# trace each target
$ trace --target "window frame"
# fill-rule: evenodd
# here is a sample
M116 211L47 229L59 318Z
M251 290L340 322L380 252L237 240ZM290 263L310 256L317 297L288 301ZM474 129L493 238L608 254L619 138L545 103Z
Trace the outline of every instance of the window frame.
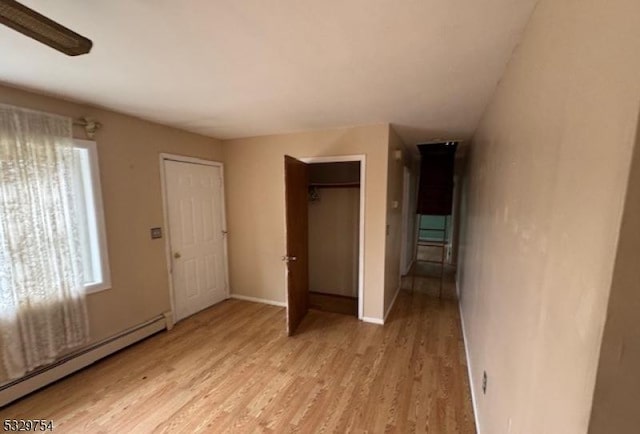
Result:
M95 141L79 139L74 139L74 148L88 150L89 169L90 180L92 192L97 236L97 247L100 258L100 263L102 278L101 282L85 285L85 293L90 294L100 292L111 288L111 277L108 253L106 231L102 193L99 170L97 145Z

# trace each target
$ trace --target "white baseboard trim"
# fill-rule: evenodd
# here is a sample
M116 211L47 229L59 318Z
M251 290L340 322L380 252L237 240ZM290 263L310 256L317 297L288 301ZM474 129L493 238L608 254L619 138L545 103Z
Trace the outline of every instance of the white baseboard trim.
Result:
M282 307L286 307L286 303L267 299L247 296L242 295L238 294L230 294L230 298L235 299L265 304L277 306Z
M479 422L477 403L477 398L475 386L475 382L473 376L472 364L469 349L466 330L462 308L460 301L459 303L459 312L461 320L462 330L466 356L471 395L476 431L477 434L481 434ZM457 286L457 280L456 283Z
M172 311L168 311L163 313L163 315L165 319L166 324L166 328L168 331L172 330L175 324L174 320L174 316Z
M369 317L362 317L362 321L364 322L381 325L384 325L384 319Z
M398 286L398 288L394 296L390 305L385 313L383 321L383 323L386 322L389 315L394 305L401 290L401 286Z
M64 357L57 362L33 372L20 379L11 382L0 387L0 408L51 383L63 378L111 354L167 328L167 324L164 315L154 319L90 346Z

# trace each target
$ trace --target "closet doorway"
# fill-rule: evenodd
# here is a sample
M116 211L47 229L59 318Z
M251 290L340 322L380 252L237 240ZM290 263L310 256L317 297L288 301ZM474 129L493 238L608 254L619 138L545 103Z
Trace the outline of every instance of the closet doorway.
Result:
M360 200L361 185L360 180L360 161L347 161L345 162L319 162L309 164L308 232L309 236L309 308L355 316L358 317L358 295Z
M355 316L361 319L363 314L364 217L365 201L364 181L365 177L365 156L350 156L301 158L297 160L290 157L285 158L287 185L287 254L284 258L288 264L288 329L290 336L306 313L307 308ZM300 182L305 182L306 200L303 206L298 199L300 187ZM307 237L303 237L298 229L301 217L305 220ZM306 256L299 250L306 244ZM293 176L298 172L304 172L304 176ZM299 269L304 263L306 270Z

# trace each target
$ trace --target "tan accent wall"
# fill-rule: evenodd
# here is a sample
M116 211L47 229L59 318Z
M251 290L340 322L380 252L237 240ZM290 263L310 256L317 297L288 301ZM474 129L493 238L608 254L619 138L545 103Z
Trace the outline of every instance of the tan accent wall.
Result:
M403 142L394 130L390 127L388 138L388 147L387 180L386 225L385 269L384 311L386 315L390 308L396 294L400 287L402 235L403 177L403 169L406 163L410 158ZM402 155L398 160L395 155L396 151L400 151Z
M309 287L310 291L334 294L354 297L358 297L359 221L360 189L354 186L353 188L321 188L317 190L319 197L319 201L309 202Z
M285 252L284 163L284 155L290 155L296 158L361 154L366 154L365 210L364 301L364 317L382 318L384 301L385 231L388 137L388 124L367 126L224 141L224 156L226 167L226 190L229 237L230 283L232 293L282 302L286 299L285 266L281 259Z
M636 130L640 89L640 2L632 0L607 1L541 0L482 120L470 148L467 228L461 277L463 315L481 433L546 433L581 434L587 432L627 181ZM481 386L483 370L488 372L487 394L483 396Z
M83 105L0 85L0 103L9 104L72 117L89 116L96 118L104 125L95 138L97 142L111 273L112 289L88 295L88 301L91 335L93 341L104 339L170 310L170 301L164 239L151 240L149 230L153 227L163 227L166 236L166 228L163 221L159 154L164 152L222 161L222 149L219 141L113 112ZM75 132L77 138L86 138L82 129L78 128Z
M620 235L612 286L600 355L589 433L594 434L636 434L640 429L640 256L640 134L639 134L634 153Z

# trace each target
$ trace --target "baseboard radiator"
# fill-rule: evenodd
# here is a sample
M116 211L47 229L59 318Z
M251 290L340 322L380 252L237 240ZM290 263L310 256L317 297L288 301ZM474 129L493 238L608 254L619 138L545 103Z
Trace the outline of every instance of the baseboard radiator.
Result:
M163 330L172 328L171 318L164 314L109 338L70 354L51 364L33 371L21 378L0 386L0 408L22 397L71 374L99 360L132 344Z

